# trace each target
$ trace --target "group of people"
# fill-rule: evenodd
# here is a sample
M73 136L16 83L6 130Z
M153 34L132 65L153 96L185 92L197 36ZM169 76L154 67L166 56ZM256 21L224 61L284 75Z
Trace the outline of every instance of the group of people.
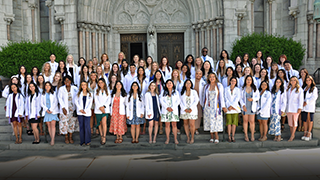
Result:
M211 134L210 143L219 143L218 132L223 132L223 111L226 115L226 123L229 142L236 142L234 137L240 116L242 115L244 135L244 141L251 141L255 141L255 119L259 121L260 141L267 141L267 134L275 135L274 141L282 141L281 132L287 119L291 134L289 141L294 141L296 128L300 131L305 131L302 140L309 141L312 137L313 118L318 91L313 78L309 75L307 70L303 67L299 72L293 68L285 55L281 55L276 63L271 56L264 57L261 51L257 52L256 57L250 59L248 53L238 57L232 62L226 50L221 51L220 59L216 65L208 53L208 48L202 48L202 56L195 58L190 54L184 61L178 60L172 68L167 57L163 57L156 63L150 55L145 61L135 54L131 62L127 61L123 52L118 53L118 60L111 65L107 54L102 54L100 62L95 58L88 61L81 57L76 65L72 55L68 55L64 61L55 62L56 58L53 53L50 57L50 61L43 65L41 72L38 67L33 67L29 74L25 66L21 66L17 75L11 77L10 84L4 88L3 95L6 99L6 115L13 128L17 144L22 143L22 126L26 126L28 133L33 133L35 139L33 144L41 143L39 136L43 134L42 123L46 123L51 140L50 144L55 145L56 122L59 122L59 134L64 135L66 144L73 143L73 132L80 131L80 145L91 145L91 135L96 126L96 133L101 136L100 144L106 144L107 120L110 119L109 132L116 135L115 143L123 143L122 137L127 131L127 125L131 126L132 143L139 143L139 134L146 134L146 123L148 122L149 143L156 143L157 134L163 134L163 123L165 124L166 144L170 141L171 127L175 144L179 143L177 137L183 125L187 138L187 143L194 143L194 136L198 134L201 123L203 123L203 129ZM248 133L248 126L252 135L249 140Z

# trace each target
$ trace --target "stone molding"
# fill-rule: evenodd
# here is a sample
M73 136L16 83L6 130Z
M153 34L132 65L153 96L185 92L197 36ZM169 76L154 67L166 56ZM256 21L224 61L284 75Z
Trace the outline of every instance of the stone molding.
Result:
M65 14L63 13L56 13L55 16L55 20L59 21L61 24L64 24L65 18Z
M297 16L300 12L298 6L294 7L289 7L289 16L290 14L293 18L297 18Z
M4 21L6 21L7 25L11 25L11 24L15 19L15 14L5 14L4 17L5 15L4 19L3 17Z
M235 15L236 15L238 20L241 21L244 17L245 15L246 17L246 9L242 8L237 9L235 11Z

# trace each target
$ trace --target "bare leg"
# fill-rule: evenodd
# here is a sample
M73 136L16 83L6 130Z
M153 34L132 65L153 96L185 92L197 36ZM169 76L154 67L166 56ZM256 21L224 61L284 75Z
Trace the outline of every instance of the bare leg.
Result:
M254 136L255 128L255 115L249 115L250 130L251 132L251 141L254 141L255 140Z
M268 127L268 123L267 125L268 121L266 120L264 120L262 121L263 125L263 130L264 128L263 134L263 138L266 139L267 137Z
M135 136L136 130L135 132L136 128L136 125L131 125L131 130L132 142L135 142L136 141Z
M19 142L22 143L22 124L20 123L18 123L18 127L19 137Z
M165 127L166 135L167 141L166 139L165 144L168 144L169 142L170 136L169 138L170 134L170 122L165 122ZM161 129L161 121L160 123L160 131Z
M14 143L18 144L19 143L18 136L18 122L17 121L13 121L12 125L13 123L13 130L16 138L16 142Z
M32 128L35 140L34 142L39 142L40 141L39 136L39 132L37 127L38 125L38 123L31 123Z
M155 121L155 125L154 128L155 126L154 131L154 136L153 141L155 144L156 140L156 139L158 131L158 121Z
M191 145L194 141L195 129L195 121L197 120L189 120L189 123L191 135L191 139L190 143Z
M172 125L172 129L174 137L175 144L178 144L179 143L177 139L177 122L172 122L171 125Z
M246 141L248 141L248 127L249 115L245 115L241 116L243 117L243 126L245 138Z
M138 125L136 125L136 135L135 136L136 142L139 142L138 138L139 140L140 130L140 124Z
M259 140L261 140L263 137L264 131L263 124L262 120L258 120L259 124L260 136Z
M187 143L190 143L190 139L189 134L190 133L189 130L189 120L185 119L187 120L183 120L185 132L187 137Z
M231 127L232 131L232 136L234 139L236 129L236 125L232 125Z
M149 133L149 143L153 142L152 141L152 134L154 121L152 120L153 121L149 121L149 125L148 129Z

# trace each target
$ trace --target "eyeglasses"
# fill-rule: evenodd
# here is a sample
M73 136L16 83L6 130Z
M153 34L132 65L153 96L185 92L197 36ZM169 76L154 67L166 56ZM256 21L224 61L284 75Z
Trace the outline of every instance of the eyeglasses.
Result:
M209 52L207 51L201 51L204 52Z

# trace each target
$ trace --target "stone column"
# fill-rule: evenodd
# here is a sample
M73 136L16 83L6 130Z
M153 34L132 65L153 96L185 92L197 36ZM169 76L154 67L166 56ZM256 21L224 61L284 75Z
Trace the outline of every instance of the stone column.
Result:
M320 22L317 22L316 27L316 57L319 58L320 58Z
M110 26L105 26L104 41L104 53L107 53L108 55L108 33L110 32L111 28Z
M31 3L30 1L28 5L31 9L31 17L32 25L31 23L32 31L32 41L34 42L36 41L36 37L35 30L36 32L35 27L35 9L37 8L37 4L34 2Z
M211 21L209 24L208 22L208 25L206 29L207 31L207 46L208 50L212 57L213 53L212 55L213 52L211 50L211 29L213 28L211 28L213 24Z
M251 31L253 34L254 30L254 4L255 0L250 0L251 2Z
M199 34L198 29L195 29L195 37L196 41L195 41L196 55L197 57L200 56L199 51Z
M313 41L314 25L313 14L309 14L307 15L308 25L308 58L312 58L313 56Z
M219 33L219 48L218 55L223 49L223 20L217 20L216 22L218 26L219 31L218 35Z
M241 21L246 14L246 9L236 9L236 13L235 14L237 17L237 35L240 36L241 36L240 27L241 29Z
M65 15L63 14L58 14L60 15L56 15L55 19L60 22L61 28L61 39L64 40L64 27Z
M217 28L215 27L214 26L212 30L212 34L213 48L213 56L212 54L213 59L217 59Z
M87 25L86 31L85 33L86 39L86 41L85 45L86 43L85 48L86 52L85 56L86 54L86 59L90 59L90 36L89 38L90 34L89 30L90 32L89 27L91 25Z
M52 18L52 7L53 3L52 0L47 0L45 3L45 4L49 9L49 39L52 40L53 40L52 29L52 23L53 25L52 21L53 23Z
M205 41L205 34L206 30L205 32L206 28L205 25L206 27L206 23L204 23L201 28L201 49L206 46Z
M102 49L102 44L103 38L102 40L103 37L102 32L103 34L102 29L103 26L99 26L98 39L98 52L99 56L103 54Z
M295 24L294 35L298 34L297 33L298 25L297 16L300 12L297 6L293 7L289 7L289 15L290 15L294 18Z
M7 29L7 40L11 40L10 33L10 26L15 19L14 17L16 16L14 14L10 14L9 16L9 14L5 14L4 21L6 21Z
M95 57L96 57L96 33L94 28L92 32L91 31L91 36L92 50L92 58Z
M78 23L78 30L79 36L78 34L79 42L79 55L80 57L84 57L84 53L83 48L84 47L83 44L84 44L83 35L84 30L86 27L87 26L83 23Z
M268 0L269 6L269 34L272 34L272 2L275 0Z

